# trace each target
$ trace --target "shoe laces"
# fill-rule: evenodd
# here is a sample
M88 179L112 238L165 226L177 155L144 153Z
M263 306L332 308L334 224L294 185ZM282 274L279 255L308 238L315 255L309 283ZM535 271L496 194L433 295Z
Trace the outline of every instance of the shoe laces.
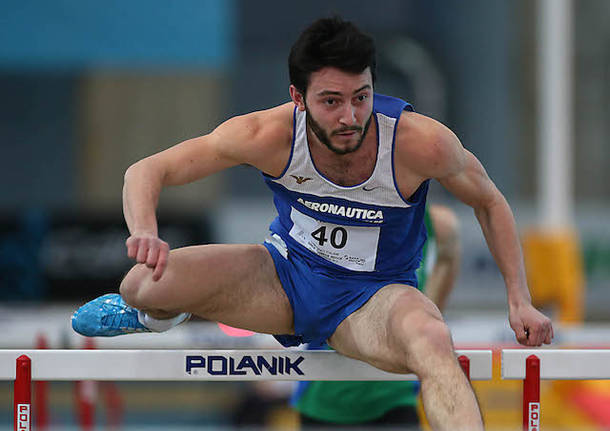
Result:
M137 316L137 311L133 308L125 304L105 303L102 306L106 312L101 320L103 325L111 327L134 330L141 330Z

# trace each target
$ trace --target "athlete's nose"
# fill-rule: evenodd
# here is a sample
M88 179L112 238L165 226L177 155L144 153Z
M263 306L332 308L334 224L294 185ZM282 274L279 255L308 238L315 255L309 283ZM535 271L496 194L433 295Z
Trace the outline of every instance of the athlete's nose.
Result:
M355 108L353 105L349 104L345 104L343 109L341 113L340 122L340 123L345 125L350 126L354 125L356 122L356 115Z

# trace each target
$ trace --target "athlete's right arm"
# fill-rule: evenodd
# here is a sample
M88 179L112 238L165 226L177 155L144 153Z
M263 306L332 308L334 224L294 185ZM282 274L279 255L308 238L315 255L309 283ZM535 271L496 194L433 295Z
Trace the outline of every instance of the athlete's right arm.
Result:
M223 123L209 134L182 142L166 150L143 159L129 167L125 174L123 192L123 209L130 235L126 242L129 257L153 269L153 280L159 280L166 266L169 253L169 245L158 237L157 222L155 213L161 189L167 186L186 184L208 176L227 168L241 164L251 165L266 173L277 176L282 171L290 151L292 107L287 104L265 111L256 112L233 118Z

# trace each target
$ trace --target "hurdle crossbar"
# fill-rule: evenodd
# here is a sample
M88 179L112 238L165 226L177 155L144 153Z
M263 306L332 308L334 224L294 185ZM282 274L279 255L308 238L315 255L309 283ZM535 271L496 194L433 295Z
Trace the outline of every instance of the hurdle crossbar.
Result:
M27 355L32 361L31 380L58 381L95 380L100 381L180 381L203 380L241 381L274 380L418 380L414 374L396 374L382 371L366 363L346 357L332 351L260 350L48 350L2 350L0 354L0 380L15 380L15 362L20 355ZM492 376L491 350L457 350L456 354L470 359L470 378L474 380L490 380Z
M540 380L587 380L610 379L610 350L582 349L503 349L502 354L502 379L523 379L523 431L540 431L542 407L540 401Z
M502 349L502 379L526 379L526 360L530 355L534 355L540 359L540 380L585 380L610 379L610 350L601 349Z

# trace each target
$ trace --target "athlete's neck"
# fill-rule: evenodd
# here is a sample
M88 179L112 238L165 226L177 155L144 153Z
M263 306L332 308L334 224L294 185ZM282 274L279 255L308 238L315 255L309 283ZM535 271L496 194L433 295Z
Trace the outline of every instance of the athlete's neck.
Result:
M376 123L372 120L370 125L360 147L354 151L346 154L338 154L331 150L319 140L315 133L307 126L307 137L310 154L315 167L319 171L327 178L338 185L343 186L351 186L359 184L367 180L372 174L374 170L376 162L378 149Z

